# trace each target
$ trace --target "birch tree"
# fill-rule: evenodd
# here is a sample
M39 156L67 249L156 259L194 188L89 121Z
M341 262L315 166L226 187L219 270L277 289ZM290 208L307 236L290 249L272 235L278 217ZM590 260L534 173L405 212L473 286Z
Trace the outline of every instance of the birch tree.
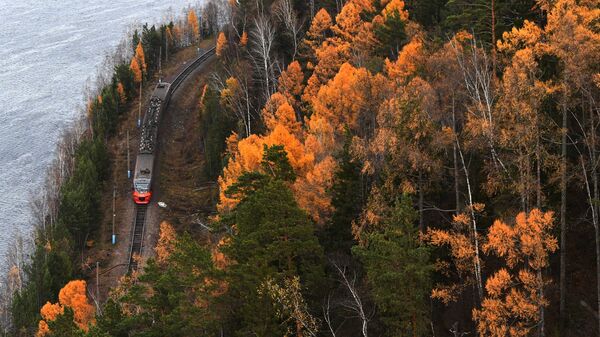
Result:
M273 5L273 12L278 21L284 25L287 34L293 42L293 47L292 60L295 60L296 56L298 52L298 48L300 36L302 29L303 24L298 18L297 14L293 7L293 2L290 0L280 0Z
M263 87L264 101L266 101L274 91L274 76L275 62L272 58L272 52L275 35L275 31L272 23L268 16L260 14L254 20L254 24L250 32L250 53L252 61L259 74L260 81Z

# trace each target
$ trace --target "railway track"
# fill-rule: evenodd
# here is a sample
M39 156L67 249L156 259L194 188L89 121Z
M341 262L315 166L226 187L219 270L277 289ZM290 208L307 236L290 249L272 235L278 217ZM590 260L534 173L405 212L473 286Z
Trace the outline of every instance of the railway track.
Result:
M138 265L138 261L136 257L142 256L141 255L143 247L143 240L145 225L147 205L136 205L135 214L135 219L134 224L132 230L132 238L129 256L128 269L128 274L137 269Z
M166 105L168 106L170 99L172 95L179 87L183 83L187 76L189 76L195 69L206 61L210 57L215 54L216 48L212 47L213 48L209 49L189 64L176 78L172 80Z
M132 228L128 264L128 274L138 269L138 257L142 256L144 245L144 238L146 221L148 205L139 204L135 204L135 217ZM215 53L215 47L207 50L193 61L172 80L166 99L166 107L167 107L173 94L185 80L196 68L202 64Z

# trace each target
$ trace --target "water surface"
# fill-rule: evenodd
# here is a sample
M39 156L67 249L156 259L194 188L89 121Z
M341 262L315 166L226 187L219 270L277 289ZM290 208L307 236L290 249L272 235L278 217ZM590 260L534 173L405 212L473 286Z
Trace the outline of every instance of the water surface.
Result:
M102 62L106 54L111 52L123 37L128 27L139 22L157 23L170 12L178 15L183 8L197 1L183 0L153 1L149 0L42 0L0 0L0 264L8 246L18 233L27 237L32 229L28 205L31 195L37 193L42 185L46 170L53 158L55 147L61 132L75 120L83 100L83 88L89 78L93 78L96 69Z

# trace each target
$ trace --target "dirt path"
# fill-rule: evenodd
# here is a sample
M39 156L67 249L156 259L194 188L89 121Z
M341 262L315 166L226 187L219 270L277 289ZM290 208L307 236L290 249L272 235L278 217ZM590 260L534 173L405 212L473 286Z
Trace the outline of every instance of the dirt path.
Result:
M131 180L127 176L127 131L129 131L130 167L132 176L139 139L138 130L136 126L139 102L139 98L131 104L132 109L122 116L116 136L109 140L107 146L111 160L111 175L107 182L103 191L102 206L103 219L100 226L100 230L96 235L98 241L94 243L92 248L86 251L83 263L83 268L89 279L90 294L96 294L96 262L100 265L99 272L98 285L101 301L105 300L110 289L118 284L118 279L126 273L130 247L131 231L133 227L135 206L131 197ZM159 155L157 161L161 163L162 152L172 133L173 116L178 116L177 109L181 96L189 96L181 94L190 92L197 93L198 88L194 85L200 76L211 69L209 65L213 61L207 61L188 77L171 99L171 103L164 115L159 130ZM148 209L143 255L145 259L153 255L160 219L157 203L161 196L160 181L155 186L155 195ZM179 73L197 54L196 48L188 48L175 54L163 69L163 77L167 78ZM157 77L152 82L145 86L143 96L142 114L144 113L149 98L156 84ZM116 244L112 246L113 222L112 206L113 202L113 191L116 197L115 201L116 209L114 216L115 220L114 232L117 238ZM203 47L207 48L212 45L213 41L205 41Z

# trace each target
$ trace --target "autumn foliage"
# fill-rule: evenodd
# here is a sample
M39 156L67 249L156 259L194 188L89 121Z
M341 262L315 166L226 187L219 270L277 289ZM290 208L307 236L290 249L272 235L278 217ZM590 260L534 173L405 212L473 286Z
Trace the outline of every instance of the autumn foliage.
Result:
M486 283L486 291L487 295L482 302L482 308L474 310L474 317L478 323L478 330L481 335L494 337L507 336L516 337L527 336L540 321L539 309L548 305L548 301L543 294L543 287L546 282L541 271L549 265L549 255L558 249L558 241L552 234L554 216L552 212L545 212L535 209L528 213L519 213L513 226L498 220L494 222L487 235L487 242L483 248L485 252L495 255L504 261L505 266L490 277Z
M225 32L220 32L217 39L216 50L216 54L218 57L222 57L227 46L228 41L224 33Z
M243 31L243 32L240 38L240 45L243 47L247 46L248 42L248 35L246 31Z
M142 80L142 71L136 58L135 57L131 59L130 68L132 72L134 77L134 81L139 84Z
M153 259L120 290L118 310L133 333L152 334L155 327L164 335L177 335L183 325L188 335L228 333L243 336L319 336L330 332L351 336L441 335L506 337L592 335L592 330L581 313L579 292L589 295L584 304L600 305L600 267L591 256L569 257L572 252L596 252L600 261L599 181L600 73L599 0L531 0L489 3L484 0L429 1L375 0L319 1L274 0L266 3L230 0L225 5L208 0L201 21L191 9L180 22L166 29L165 41L197 41L200 31L215 33L217 62L210 79L194 92L199 96L200 140L211 180L218 180L211 206L216 207L205 248L194 233L178 233L170 223L162 222ZM61 298L59 303L43 305L37 335L47 335L57 317L84 303ZM144 53L153 50L138 41L129 66L135 83L141 84L148 72ZM113 91L125 103L131 82L113 82ZM100 96L89 101L90 118L97 107L112 104L111 98ZM84 329L84 310L74 310L76 325ZM584 276L577 283L567 282L570 271ZM567 249L565 244L575 237L590 237ZM206 22L213 13L218 18L216 28Z
M89 304L86 294L86 282L82 280L74 280L66 284L59 292L59 302L54 304L48 302L41 308L40 312L42 319L39 323L37 337L44 336L50 332L47 322L56 320L59 315L63 314L65 306L73 310L74 318L74 322L76 326L85 331L89 330L90 324L94 323L95 310L93 305Z
M192 39L194 42L199 40L200 35L200 31L198 18L194 9L190 9L187 17L191 35Z
M159 238L155 249L158 262L164 262L167 260L174 250L177 237L176 238L176 233L172 225L165 221L160 224Z
M136 46L134 58L136 59L139 66L143 74L146 74L147 70L147 66L145 56L144 49L141 42L139 42L137 46Z

